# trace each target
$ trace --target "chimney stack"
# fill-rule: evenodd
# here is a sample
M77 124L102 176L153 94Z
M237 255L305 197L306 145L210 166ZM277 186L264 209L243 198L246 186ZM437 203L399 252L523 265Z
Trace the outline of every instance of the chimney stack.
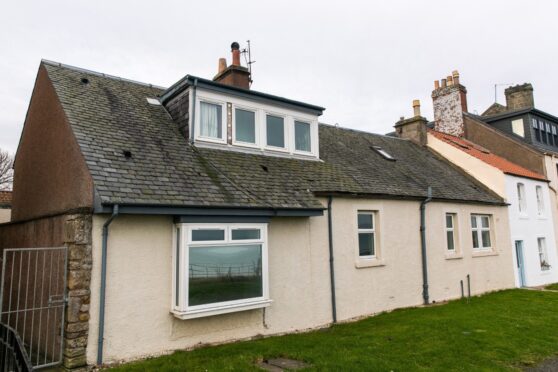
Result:
M467 100L466 96L467 92L466 88L460 84L459 74L458 71L453 71L451 75L446 78L441 80L441 86L435 82L435 88L432 94L434 110L435 130L444 133L460 137L464 135L464 124L463 113L467 111Z
M530 83L523 83L525 84L508 87L505 91L506 102L507 110L516 110L534 107L534 101L533 88Z
M407 119L401 117L399 121L395 125L396 135L401 138L407 139L419 145L424 146L427 144L427 121L425 117L420 116L420 100L413 100L413 105L414 117Z
M223 58L219 59L219 70L217 75L213 79L213 81L245 89L249 89L251 80L249 70L245 67L241 66L240 57L240 48L238 42L234 42L231 44L232 60L231 65L227 67L226 59Z

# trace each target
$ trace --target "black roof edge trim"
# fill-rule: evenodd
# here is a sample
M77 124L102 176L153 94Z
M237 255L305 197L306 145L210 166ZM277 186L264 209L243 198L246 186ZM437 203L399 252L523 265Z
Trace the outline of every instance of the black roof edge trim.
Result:
M428 196L412 196L400 195L378 194L357 193L343 192L314 191L315 196L329 196L345 198L357 198L362 199L366 198L371 199L396 200L417 201L419 202L424 200ZM464 204L492 205L495 206L508 206L510 204L503 201L497 202L469 200L457 199L439 198L433 197L432 202L440 202Z
M268 223L272 217L265 216L177 216L173 219L175 223Z
M139 205L130 205L115 203L119 205L119 214L136 214L159 215L190 216L254 216L277 217L299 217L322 216L324 209L318 208L303 208L299 209L279 208L224 208L197 206L191 207L169 206ZM94 213L98 214L105 213L112 213L112 205L104 205L95 209Z
M213 90L218 92L231 94L245 98L259 101L267 103L280 103L284 106L303 110L320 116L326 108L273 95L257 91L249 90L214 82L214 81L190 75L186 75L186 76L173 85L161 94L161 102L164 104L181 92L189 85L193 84L194 80L197 80L197 87L204 89Z

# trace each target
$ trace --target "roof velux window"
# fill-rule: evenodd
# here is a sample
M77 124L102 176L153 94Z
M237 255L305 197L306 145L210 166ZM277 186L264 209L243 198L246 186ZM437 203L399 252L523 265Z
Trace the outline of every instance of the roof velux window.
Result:
M371 149L378 153L379 154L383 157L388 160L395 161L396 159L385 150L378 146L371 146Z
M160 105L160 101L159 100L154 98L146 97L147 102L152 105Z

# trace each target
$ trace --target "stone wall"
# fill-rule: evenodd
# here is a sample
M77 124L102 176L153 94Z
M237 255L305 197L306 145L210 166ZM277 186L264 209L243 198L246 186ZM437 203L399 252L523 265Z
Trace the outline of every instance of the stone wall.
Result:
M460 85L452 85L446 87L438 88L432 92L435 125L434 129L440 132L460 137L464 135L464 130L463 113L467 111L466 96L466 90L464 86Z
M92 257L91 235L92 221L91 215L78 214L67 216L64 227L64 240L68 250L67 300L64 348L64 357L63 366L70 369L86 366L86 351L89 328L90 286L91 279Z

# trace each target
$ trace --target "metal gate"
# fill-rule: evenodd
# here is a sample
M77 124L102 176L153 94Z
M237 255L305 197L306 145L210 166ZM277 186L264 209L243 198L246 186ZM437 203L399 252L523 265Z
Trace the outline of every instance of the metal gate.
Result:
M0 323L13 330L19 337L20 342L26 351L28 359L34 368L40 368L58 365L62 362L66 297L67 247L50 247L48 248L28 248L4 249L2 258L0 290Z

